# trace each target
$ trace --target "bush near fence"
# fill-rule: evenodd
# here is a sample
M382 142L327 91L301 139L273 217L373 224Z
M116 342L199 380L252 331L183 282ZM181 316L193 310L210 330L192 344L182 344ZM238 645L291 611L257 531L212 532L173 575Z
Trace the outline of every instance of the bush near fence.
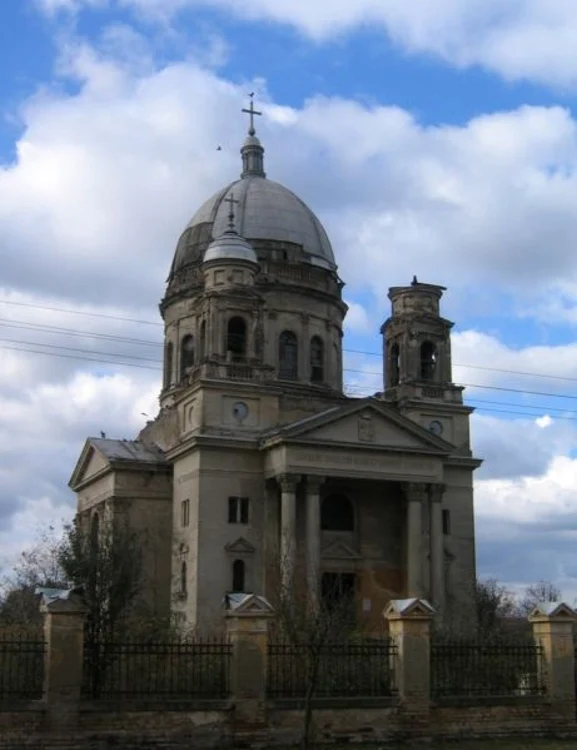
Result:
M111 642L101 641L86 641L84 649L82 697L88 699L112 699L116 700L145 699L161 699L226 698L229 693L229 664L232 653L231 644L225 640L168 641L150 640L124 640Z
M366 638L353 641L318 644L296 643L277 641L269 643L268 658L267 695L272 698L303 698L312 687L315 697L389 696L395 694L394 677L394 659L397 652L395 642L388 638Z
M431 641L431 698L488 696L501 697L527 695L539 695L545 692L543 668L543 650L540 644L535 643L532 639L476 641L435 636Z

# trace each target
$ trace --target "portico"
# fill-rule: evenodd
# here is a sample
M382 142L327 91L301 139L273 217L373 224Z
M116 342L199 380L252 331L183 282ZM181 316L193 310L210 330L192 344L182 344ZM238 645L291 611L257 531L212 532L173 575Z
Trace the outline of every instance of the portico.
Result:
M339 409L278 431L263 441L265 476L274 483L280 500L277 527L271 538L277 538L281 588L285 593L293 590L298 571L298 582L306 582L307 596L315 603L321 595L323 577L330 573L354 573L358 579L357 590L361 610L371 611L369 579L381 565L383 581L389 578L388 592L398 597L427 597L439 603L444 601L444 563L442 515L444 464L449 452L442 441L411 423L406 424L381 404L366 402L360 407ZM393 541L390 529L377 520L377 512L384 518L394 519L395 532L400 525L401 540ZM350 524L343 520L343 503L350 503Z

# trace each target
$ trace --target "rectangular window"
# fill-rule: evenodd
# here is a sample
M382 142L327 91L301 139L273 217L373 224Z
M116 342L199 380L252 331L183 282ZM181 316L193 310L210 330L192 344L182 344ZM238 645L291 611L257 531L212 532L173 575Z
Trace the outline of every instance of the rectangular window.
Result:
M189 525L190 515L190 503L189 499L181 501L181 524L184 528Z
M450 511L443 508L442 513L442 529L444 535L450 535L451 531L450 524Z
M249 497L241 497L233 496L228 498L228 522L233 523L248 524L249 520Z

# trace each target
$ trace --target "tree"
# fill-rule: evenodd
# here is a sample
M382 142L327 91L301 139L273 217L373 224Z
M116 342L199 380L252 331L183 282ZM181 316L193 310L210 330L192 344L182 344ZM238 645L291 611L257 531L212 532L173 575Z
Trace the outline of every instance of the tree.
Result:
M123 520L104 524L98 530L98 534L87 530L77 520L65 527L63 539L58 552L58 561L66 577L73 585L81 588L87 608L86 637L91 641L109 640L120 633L141 590L142 584L142 567L140 547L138 537Z
M556 602L561 600L562 596L560 589L551 582L545 580L541 580L536 583L529 585L525 590L524 595L519 605L519 610L522 615L527 617L534 608L539 604L543 603Z
M39 531L33 545L23 552L10 574L4 578L0 587L2 594L0 598L0 625L5 628L28 628L40 630L42 623L36 592L37 587L48 587L61 588L66 586L65 575L60 565L59 556L61 541L53 527L49 526L46 530Z
M477 580L475 590L475 600L477 619L479 631L482 636L498 635L503 633L508 619L510 621L516 616L516 603L512 593L495 579L487 579L485 580Z

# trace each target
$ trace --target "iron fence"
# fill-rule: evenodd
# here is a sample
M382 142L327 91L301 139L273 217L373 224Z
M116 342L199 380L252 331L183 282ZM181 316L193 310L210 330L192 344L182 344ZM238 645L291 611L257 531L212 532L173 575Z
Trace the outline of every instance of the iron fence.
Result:
M10 638L0 638L0 700L10 700L27 699L32 700L41 699L43 694L45 644L43 640L31 640L26 637L11 636Z
M82 695L85 699L157 699L226 698L229 694L229 669L232 647L228 641L212 640L188 642L131 641L113 642L85 642Z
M368 638L360 640L342 643L293 643L275 642L269 643L268 656L267 693L270 698L303 698L309 691L316 697L358 697L389 696L395 694L394 677L394 663L397 652L394 640L387 638Z
M542 695L545 690L543 648L532 640L517 642L481 642L441 639L437 637L431 641L431 694L433 699L444 697L504 696Z

